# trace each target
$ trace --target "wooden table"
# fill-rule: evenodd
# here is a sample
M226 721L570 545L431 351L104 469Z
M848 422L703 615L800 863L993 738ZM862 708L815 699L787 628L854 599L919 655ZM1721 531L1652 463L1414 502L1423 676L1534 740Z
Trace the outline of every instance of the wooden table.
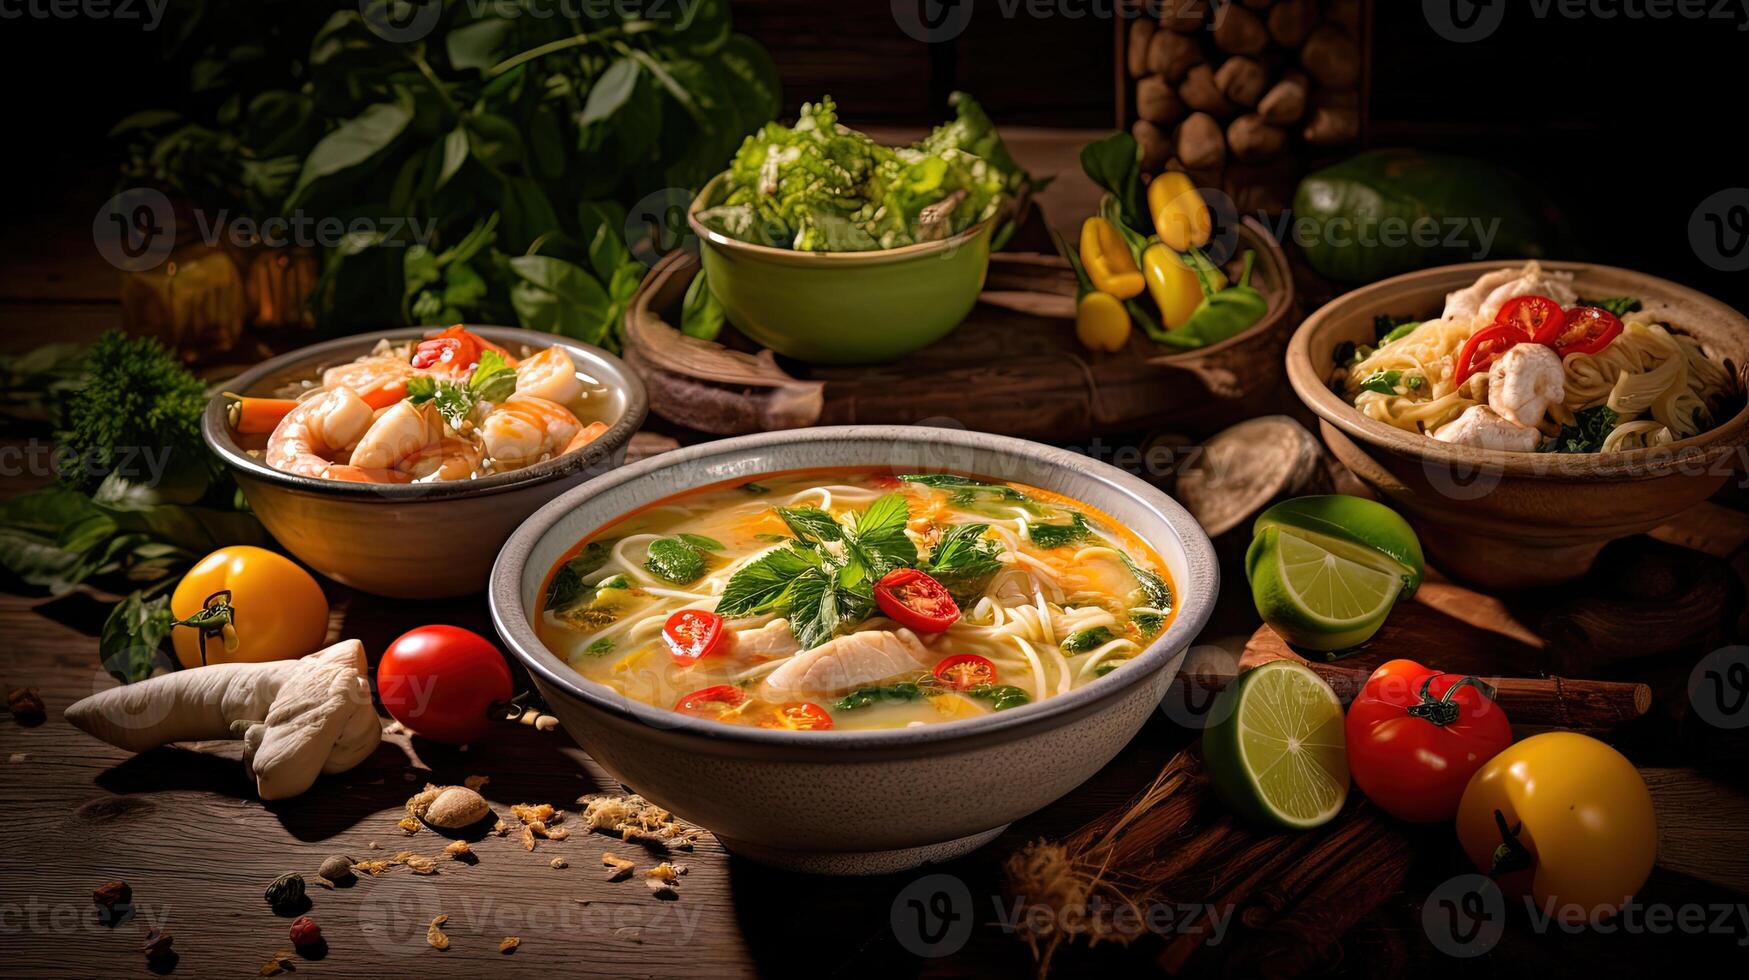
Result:
M139 946L151 924L169 928L184 976L251 976L288 942L289 919L274 915L261 896L267 881L288 870L304 871L329 950L324 959L293 961L299 975L465 975L732 976L806 971L820 975L1024 975L1033 969L1029 952L1002 927L1001 861L1027 840L1063 835L1127 800L1193 735L1157 716L1120 756L1071 796L1021 821L980 852L943 866L875 879L817 879L775 872L731 856L708 838L690 856L678 901L660 901L637 882L607 883L597 861L604 849L651 863L629 845L581 832L528 853L504 838L481 842L477 866L442 862L436 875L420 878L403 869L332 892L313 887L314 870L326 855L438 854L444 842L427 831L408 838L395 827L404 800L426 783L490 776L483 792L500 811L519 801L570 806L579 795L616 787L565 734L512 726L468 752L441 749L391 735L372 760L294 800L265 806L253 798L231 746L177 747L131 757L76 732L59 717L69 702L113 683L96 663L96 635L113 597L85 590L64 598L0 595L0 681L41 691L49 721L31 729L0 718L0 973L9 976L123 976L149 972ZM1652 786L1664 831L1663 861L1644 898L1677 905L1742 903L1749 890L1749 796L1743 791L1742 740L1684 726L1665 711L1693 659L1672 658L1655 669L1660 701L1645 726L1621 737ZM1749 926L1736 919L1728 935L1536 935L1517 921L1482 964L1445 957L1428 941L1421 910L1430 890L1464 868L1444 829L1425 831L1408 884L1365 918L1330 954L1331 968L1377 976L1570 973L1622 976L1681 965L1694 956L1735 953ZM82 240L37 242L15 237L0 244L0 309L8 351L90 336L117 323L113 276ZM483 602L393 603L332 587L333 634L360 637L374 658L399 631L424 622L451 622L490 634ZM963 881L976 927L952 955L925 957L903 901L935 873ZM1130 952L1112 946L1058 955L1059 975L1156 970L1145 941ZM1229 585L1206 641L1237 647L1256 625L1244 588ZM132 885L135 915L114 927L99 924L90 891L115 877ZM1703 520L1661 532L1666 539L1694 539L1740 571L1743 543L1706 524ZM1218 541L1227 583L1242 583L1241 540ZM425 944L425 923L444 912L453 947L442 953ZM1078 200L1072 166L1062 165L1054 193ZM7 475L6 493L23 492L45 477ZM88 215L100 194L69 204L69 211ZM523 941L508 957L497 950L506 935ZM1197 972L1219 972L1220 959L1196 961Z

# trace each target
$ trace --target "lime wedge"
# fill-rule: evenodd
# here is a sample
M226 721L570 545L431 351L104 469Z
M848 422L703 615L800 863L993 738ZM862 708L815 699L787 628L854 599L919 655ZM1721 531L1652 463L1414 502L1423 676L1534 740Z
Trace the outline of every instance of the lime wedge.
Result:
M1260 535L1268 527L1281 527L1338 555L1377 568L1395 570L1403 579L1403 599L1412 596L1418 587L1424 571L1423 555L1416 533L1400 515L1378 502L1348 495L1315 495L1283 501L1265 510L1254 522L1254 535Z
M1365 642L1381 627L1404 587L1401 571L1382 554L1364 564L1370 553L1355 552L1339 553L1318 540L1286 527L1268 527L1255 539L1248 555L1254 602L1261 617L1291 643L1322 651L1339 650Z
M1212 782L1219 796L1245 818L1273 826L1297 829L1315 828L1331 820L1344 806L1350 780L1345 752L1343 707L1332 689L1310 669L1290 661L1274 661L1245 672L1223 693L1208 716L1213 720L1203 734L1203 756Z

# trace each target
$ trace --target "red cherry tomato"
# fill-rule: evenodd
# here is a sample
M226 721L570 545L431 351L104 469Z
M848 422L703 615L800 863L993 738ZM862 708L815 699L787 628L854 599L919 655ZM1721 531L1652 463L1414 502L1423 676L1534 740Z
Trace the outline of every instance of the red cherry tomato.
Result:
M1547 297L1538 295L1525 295L1512 298L1505 303L1498 312L1493 322L1510 324L1518 327L1538 343L1548 343L1544 338L1557 336L1566 317L1559 304Z
M1555 348L1562 357L1574 353L1592 354L1600 351L1622 333L1623 325L1619 318L1609 311L1594 307L1581 306L1570 309L1566 313L1563 329L1547 341L1540 336L1536 339Z
M1441 673L1406 659L1387 661L1374 671L1350 706L1345 721L1346 749L1350 771L1357 785L1381 810L1414 823L1452 820L1472 775L1513 741L1505 711L1492 699L1492 690L1474 677Z
M803 731L818 731L831 730L833 726L832 717L823 707L810 702L787 702L772 707L767 715L759 721L759 727Z
M1476 373L1487 370L1496 358L1512 347L1531 339L1529 334L1513 324L1497 323L1475 332L1460 351L1454 377L1455 384L1461 385Z
M677 712L694 717L716 720L727 720L723 717L741 706L750 699L745 690L730 684L720 684L695 691L680 698L674 707Z
M724 618L711 611L687 609L672 614L666 621L662 631L674 661L683 666L689 666L704 658L720 652L725 645Z
M936 633L944 631L960 617L960 610L948 590L932 577L917 569L895 569L883 577L875 586L875 599L882 612L902 625L917 632Z
M992 661L977 655L964 654L946 657L934 667L933 674L937 679L957 689L965 689L984 684L995 684L997 677L997 671Z
M492 722L492 706L511 700L512 678L504 657L493 643L470 631L455 626L435 625L413 629L390 643L377 669L377 690L383 705L398 722L422 737L450 744L467 744L485 733Z

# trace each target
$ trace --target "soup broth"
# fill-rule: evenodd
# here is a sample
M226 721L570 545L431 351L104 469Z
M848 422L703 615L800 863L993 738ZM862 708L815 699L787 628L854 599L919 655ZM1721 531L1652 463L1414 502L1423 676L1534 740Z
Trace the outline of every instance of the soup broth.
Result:
M800 730L886 729L979 717L1067 692L1123 666L1166 628L1174 614L1173 588L1158 554L1106 516L1078 502L1033 487L948 474L895 474L885 469L837 469L788 472L689 492L644 507L582 540L551 572L535 620L542 641L583 676L637 701L734 724Z

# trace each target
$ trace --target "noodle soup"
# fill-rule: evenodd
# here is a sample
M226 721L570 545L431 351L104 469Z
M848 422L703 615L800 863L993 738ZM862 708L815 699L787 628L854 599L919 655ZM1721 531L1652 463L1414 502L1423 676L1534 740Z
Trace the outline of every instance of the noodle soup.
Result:
M887 729L979 717L1067 692L1122 667L1167 627L1174 613L1173 588L1158 554L1111 519L1084 504L1028 486L949 474L895 474L883 468L794 471L697 490L650 504L583 539L550 573L534 622L542 642L583 676L638 701L733 724L797 730Z

